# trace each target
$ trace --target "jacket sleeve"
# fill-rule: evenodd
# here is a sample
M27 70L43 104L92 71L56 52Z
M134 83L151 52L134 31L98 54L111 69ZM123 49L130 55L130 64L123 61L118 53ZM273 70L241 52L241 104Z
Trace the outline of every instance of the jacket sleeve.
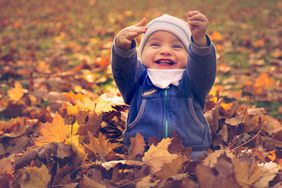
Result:
M121 48L120 48L116 45L115 38L114 40L112 50L111 62L112 68L113 77L118 88L126 104L130 104L131 101L134 94L135 87L138 82L139 78L144 70L144 67L138 59L137 56L136 47L136 43L134 40L132 43L132 48L129 50L125 50Z
M207 35L208 46L204 47L200 47L196 46L192 38L192 42L189 47L188 51L189 55L188 60L188 64L186 67L186 71L188 79L188 83L193 94L198 100L203 109L204 108L206 96L207 96L210 90L214 83L216 75L216 55L215 48L213 44L208 36Z

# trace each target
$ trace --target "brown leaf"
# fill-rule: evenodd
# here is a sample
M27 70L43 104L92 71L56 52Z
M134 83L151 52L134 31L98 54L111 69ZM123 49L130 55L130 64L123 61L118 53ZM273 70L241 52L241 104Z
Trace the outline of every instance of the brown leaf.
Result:
M204 158L204 162L203 164L210 167L215 167L216 164L219 157L223 154L224 154L224 150L217 150L214 152L209 153L205 159Z
M88 133L90 141L90 143L89 144L85 144L86 148L92 152L97 158L104 160L109 156L118 145L119 144L113 143L109 143L107 139L104 135L100 133L98 136L98 138L93 136L89 131Z
M145 153L143 158L142 159L143 162L148 165L152 167L151 169L153 174L154 173L160 171L162 167L164 164L172 162L173 160L177 158L177 156L176 154L172 154L168 152L168 146L169 146L171 142L171 138L164 138L166 139L162 139L162 140L157 146L151 145L151 146L147 152Z
M182 142L182 140L179 136L179 135L175 134L177 135L174 135L170 145L169 144L168 150L170 153L175 154L179 154L183 155L190 156L190 155L192 152L192 147L185 147Z
M198 166L197 164L196 171L196 175L198 179L200 186L200 187L207 188L213 188L216 180L216 176L213 173L212 169L207 166L200 164Z
M106 185L99 183L92 179L91 179L88 177L84 175L80 183L81 188L82 187L89 188L95 187L96 188L107 188Z
M145 150L145 142L143 136L139 133L137 133L135 137L131 138L130 139L130 144L131 142L129 149L128 159L132 159L136 157L138 155L143 155Z
M171 177L177 175L180 169L181 169L184 162L188 161L189 158L186 156L178 156L177 158L173 160L169 163L164 164L161 171L160 171L155 174L162 179L166 179Z
M4 158L0 160L0 175L4 175L7 174L13 176L15 170L15 166L14 165L11 161L11 160L7 158Z
M223 141L227 143L228 139L228 129L226 124L225 123L220 131L220 134L223 140Z
M269 116L264 116L264 123L263 130L267 132L270 136L271 135L280 131L282 131L282 126L279 121Z
M205 187L210 188L208 187L214 188L212 187L224 188L228 187L229 188L239 188L239 186L236 181L234 175L233 171L233 166L230 159L225 155L222 155L222 156L218 158L218 161L213 169L201 164L197 165L196 170L196 174L199 180L200 187Z
M271 162L262 164L259 165L256 161L250 159L248 160L241 160L237 158L235 158L233 162L235 170L235 176L238 182L241 186L253 186L251 185L258 187L269 187L268 183L276 176L276 174L279 170L279 166L275 163Z
M48 170L44 165L39 168L35 167L27 167L25 168L27 172L29 175L29 179L27 180L22 179L20 183L22 188L29 188L31 187L44 188L48 187L48 184L51 179L51 177L49 173L48 174Z
M148 176L146 176L141 179L141 180L136 183L136 188L144 188L157 186L159 184L160 180L155 180L154 182L154 178L150 175Z
M229 125L236 126L240 124L241 122L242 124L242 118L237 116L234 117L230 118L229 118L225 120L225 123Z
M0 121L0 132L2 132L3 134L0 133L0 138L8 137L9 138L16 138L22 136L27 133L27 131L38 123L38 120L34 119L31 119L23 117L17 117L19 118L15 118L8 121Z
M111 169L112 168L113 168L118 164L125 164L131 166L143 166L144 164L143 162L132 160L113 160L105 162L104 162L100 164L101 163L97 163L104 167L107 171Z

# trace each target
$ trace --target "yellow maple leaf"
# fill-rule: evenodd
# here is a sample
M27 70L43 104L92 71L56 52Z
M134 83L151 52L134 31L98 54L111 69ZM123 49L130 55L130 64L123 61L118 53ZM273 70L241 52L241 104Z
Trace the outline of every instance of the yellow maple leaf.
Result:
M166 139L162 139L162 140L157 146L151 145L148 151L145 153L143 158L142 159L143 162L148 165L152 167L151 169L153 174L154 173L160 171L164 164L172 162L172 161L178 157L178 155L169 153L168 148L168 147L171 143L171 138L164 138Z
M29 176L28 180L21 180L21 184L20 182L22 188L28 188L33 187L40 188L44 188L48 187L48 184L51 179L51 177L49 173L48 172L48 168L47 170L46 166L41 166L40 168L34 167L27 167L25 168L27 171L29 175Z
M67 110L67 114L70 115L77 115L79 113L80 109L78 106L74 105L70 104L72 103L66 102L64 104L63 102L62 108L66 109Z
M111 106L118 105L124 105L124 103L121 97L110 97L105 94L104 94L100 96L94 101L95 103L95 112L99 114L99 113L104 112L108 112L113 110L115 109Z
M67 138L68 135L70 135L71 127L70 125L65 125L64 120L58 113L56 113L51 123L48 122L43 124L39 127L39 132L42 136L38 137L40 138L35 139L35 145L40 146L42 146L48 143L53 142L64 142Z
M8 91L8 95L13 101L17 101L21 99L24 94L24 90L20 82L16 81L18 82L15 82L15 87L9 90Z
M70 144L73 148L78 154L80 157L80 158L84 159L86 158L86 154L84 150L84 148L82 144L82 139L78 134L78 130L80 126L79 125L76 121L71 127L71 129L72 130L68 131L67 136L65 143L68 144Z

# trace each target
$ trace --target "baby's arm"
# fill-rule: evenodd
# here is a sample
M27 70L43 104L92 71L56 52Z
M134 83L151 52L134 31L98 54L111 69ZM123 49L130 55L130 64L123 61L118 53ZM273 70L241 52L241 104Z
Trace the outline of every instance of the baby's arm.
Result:
M112 56L111 60L113 76L116 83L123 97L124 101L128 104L130 103L135 85L143 71L141 63L137 60L136 43L134 38L140 34L146 32L145 24L147 20L143 18L140 22L135 25L125 28L118 33L115 38L113 43L112 52Z
M199 101L202 107L204 107L205 99L211 88L215 80L216 72L216 54L215 49L211 41L207 35L208 19L201 13L197 11L188 11L187 21L190 26L191 31L192 35L192 42L188 50L189 55L188 62L187 70L188 76L188 81L192 91Z

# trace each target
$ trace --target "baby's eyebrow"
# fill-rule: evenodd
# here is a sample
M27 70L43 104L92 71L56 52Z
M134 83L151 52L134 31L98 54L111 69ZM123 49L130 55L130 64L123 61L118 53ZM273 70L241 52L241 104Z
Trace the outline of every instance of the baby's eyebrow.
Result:
M148 39L148 41L154 40L161 41L161 39L157 37L153 37L153 38Z

